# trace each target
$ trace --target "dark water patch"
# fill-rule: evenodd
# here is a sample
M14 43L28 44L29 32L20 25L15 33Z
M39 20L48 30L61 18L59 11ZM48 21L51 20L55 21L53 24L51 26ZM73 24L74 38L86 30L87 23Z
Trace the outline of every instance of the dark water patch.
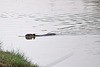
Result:
M27 16L25 14L21 14L16 17L18 18L25 18Z
M100 41L94 41L96 42L100 42Z
M97 52L92 55L100 56L100 52Z
M35 21L39 21L46 22L53 22L55 21L51 18L36 18Z
M39 26L44 26L44 24L39 24Z
M35 18L35 15L33 14L28 14L28 17L31 18Z
M67 27L62 27L64 28L57 28L58 30L62 29L65 29Z
M66 21L59 24L63 25L68 25L70 23Z
M79 22L77 23L75 24L84 24Z
M34 28L38 26L32 26Z
M29 18L35 18L35 16L29 16Z
M46 30L40 30L43 31L48 31Z
M0 18L8 18L8 16L4 14L2 14L1 13Z

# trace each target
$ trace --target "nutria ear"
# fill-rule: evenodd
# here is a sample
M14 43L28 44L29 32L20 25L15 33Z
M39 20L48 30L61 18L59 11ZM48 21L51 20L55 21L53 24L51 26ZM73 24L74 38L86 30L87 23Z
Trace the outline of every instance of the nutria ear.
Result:
M33 34L34 36L36 35L34 34Z

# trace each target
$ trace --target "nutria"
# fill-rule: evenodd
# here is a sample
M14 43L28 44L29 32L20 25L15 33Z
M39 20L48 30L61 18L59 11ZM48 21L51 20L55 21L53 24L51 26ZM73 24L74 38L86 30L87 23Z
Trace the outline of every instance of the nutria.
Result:
M57 34L53 33L48 33L46 34L40 35L30 34L26 34L25 37L27 40L34 38L35 40L35 37L47 36L52 36Z

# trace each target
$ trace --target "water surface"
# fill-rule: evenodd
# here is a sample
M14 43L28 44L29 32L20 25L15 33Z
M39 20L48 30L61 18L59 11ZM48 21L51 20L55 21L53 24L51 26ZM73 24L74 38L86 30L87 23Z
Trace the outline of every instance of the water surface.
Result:
M6 50L10 50L15 49L13 50L18 50L26 55L31 61L36 63L43 67L67 67L65 66L72 67L100 67L100 42L100 1L98 0L36 0L38 1L30 0L9 0L9 2L6 2L6 0L2 0L4 1L0 1L1 6L0 7L0 39L3 43L3 49ZM57 35L58 36L39 37L34 40L26 40L24 37L20 38L17 36L23 36L28 33L42 34L51 33L56 33Z

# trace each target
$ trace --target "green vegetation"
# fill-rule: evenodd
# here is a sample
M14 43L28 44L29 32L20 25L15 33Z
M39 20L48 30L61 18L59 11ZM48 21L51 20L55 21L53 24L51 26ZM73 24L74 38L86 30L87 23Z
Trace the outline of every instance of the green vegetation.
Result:
M24 58L26 57L22 54L21 54L18 52L10 51L12 52L0 50L0 67L40 67L38 65L34 64L33 65L30 61L29 62L27 58Z

